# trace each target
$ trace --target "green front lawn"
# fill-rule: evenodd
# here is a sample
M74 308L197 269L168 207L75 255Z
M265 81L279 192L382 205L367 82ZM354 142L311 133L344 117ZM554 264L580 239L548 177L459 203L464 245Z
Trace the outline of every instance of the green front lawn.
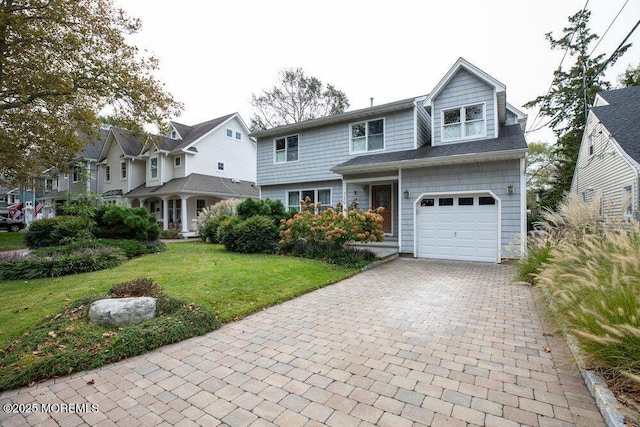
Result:
M17 232L8 232L0 231L0 252L5 251L10 251L18 249L26 248L24 241L25 231Z
M200 242L169 243L167 251L131 260L114 269L63 277L25 281L0 281L0 349L4 348L48 315L59 313L68 302L90 295L107 293L112 285L142 277L150 278L159 284L167 295L202 306L214 312L223 323L236 319L356 274L359 270L340 267L313 260L273 255L250 255L227 252L222 246L207 244ZM0 235L17 235L22 237L22 233L0 233Z

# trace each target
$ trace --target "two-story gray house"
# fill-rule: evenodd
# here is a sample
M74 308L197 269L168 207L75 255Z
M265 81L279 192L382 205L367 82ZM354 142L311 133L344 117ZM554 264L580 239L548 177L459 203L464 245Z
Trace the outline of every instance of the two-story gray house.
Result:
M388 241L396 243L400 253L429 258L498 262L505 257L517 257L522 254L526 229L526 199L525 176L527 145L524 138L525 114L506 103L506 86L461 57L428 95L260 131L252 134L257 140L257 180L262 198L279 199L289 208L299 208L299 201L307 197L325 207L356 202L360 209L384 206L384 230Z

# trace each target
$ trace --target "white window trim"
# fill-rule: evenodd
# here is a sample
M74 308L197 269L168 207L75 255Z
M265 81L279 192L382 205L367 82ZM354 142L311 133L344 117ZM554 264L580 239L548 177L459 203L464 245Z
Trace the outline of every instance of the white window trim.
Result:
M274 164L280 164L295 163L299 161L300 157L300 134L292 134L281 137L273 138L273 160ZM287 160L288 156L288 151L287 138L294 137L292 136L297 136L298 140L298 155L296 160L289 161ZM278 162L277 159L276 141L285 138L285 160Z
M243 135L241 131L234 131L234 139L237 141L242 141L242 135ZM239 138L237 137L240 136Z
M288 211L293 208L301 211L300 203L294 206L289 205L289 194L295 192L299 193L299 198L301 198L301 192L307 192L314 191L314 199L317 200L313 203L317 203L318 199L318 191L329 191L329 196L330 204L322 206L333 207L332 201L333 199L332 188L328 187L323 187L321 188L313 188L299 189L287 190L285 195L286 199L286 210Z
M486 102L474 102L461 105L444 108L440 109L440 125L441 137L440 139L442 143L448 143L468 140L472 140L486 138L487 134L487 115ZM466 122L462 120L464 116L461 111L461 136L459 138L445 139L445 130L444 115L445 111L456 110L456 109L460 110L467 107L474 106L476 105L482 105L483 109L484 132L481 134L469 136L464 136L465 126Z
M224 172L226 169L226 165L224 161L219 160L216 164L216 170L219 172ZM222 169L220 169L220 165L222 165Z
M231 128L226 128L225 132L225 136L230 139L234 139L235 130ZM231 132L231 136L229 136L228 132Z
M110 164L106 164L108 165L105 165L105 182L111 182L111 173L112 173Z
M77 165L74 165L72 169L72 182L75 183L79 182L80 180L80 173L81 167ZM76 174L76 170L78 171Z
M158 157L153 157L149 159L149 179L152 180L158 180L159 174L159 164ZM157 161L156 162L156 168L155 166L156 175L154 178L153 173L153 160Z
M174 159L174 168L181 168L182 166L182 156L175 156ZM180 164L175 164L178 163Z
M128 166L126 161L122 161L121 163L120 161L120 169L119 173L121 181L122 180L126 180L128 175ZM123 167L124 164L124 169ZM124 171L124 175L123 173Z
M386 146L386 121L385 117L379 117L377 118L367 119L367 120L355 122L349 124L349 154L355 154L370 153L381 152L385 150ZM365 123L365 143L368 148L368 123L377 120L383 120L383 149L372 150L364 149L366 150L355 151L353 150L352 137L352 126L358 124Z

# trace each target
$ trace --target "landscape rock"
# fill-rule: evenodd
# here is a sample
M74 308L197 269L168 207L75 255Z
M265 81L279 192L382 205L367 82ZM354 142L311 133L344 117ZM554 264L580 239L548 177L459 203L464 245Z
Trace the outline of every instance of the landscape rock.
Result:
M92 322L102 325L116 326L120 326L139 323L155 317L156 305L156 299L151 297L137 297L135 298L113 298L98 300L92 303L89 309L89 317Z

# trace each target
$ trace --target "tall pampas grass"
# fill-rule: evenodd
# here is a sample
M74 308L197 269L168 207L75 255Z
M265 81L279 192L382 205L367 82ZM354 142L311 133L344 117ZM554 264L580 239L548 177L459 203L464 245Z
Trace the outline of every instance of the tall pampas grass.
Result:
M538 265L536 271L529 276L534 284L543 288L551 297L550 312L559 325L575 336L587 362L613 380L613 388L622 387L627 395L640 396L640 225L635 220L623 221L621 211L619 215L608 214L606 222L602 221L599 200L586 204L576 196L570 196L561 205L557 212L546 212L544 222L539 225L546 231L544 238L547 256Z

